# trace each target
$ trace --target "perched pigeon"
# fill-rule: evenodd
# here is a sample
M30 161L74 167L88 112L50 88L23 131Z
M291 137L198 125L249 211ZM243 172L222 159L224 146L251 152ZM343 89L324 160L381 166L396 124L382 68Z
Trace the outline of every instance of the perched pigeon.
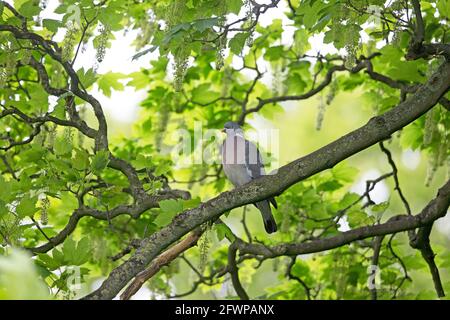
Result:
M255 144L245 139L243 131L237 123L229 121L225 124L223 130L227 135L222 147L222 163L224 172L227 177L235 187L243 185L265 174L264 167L260 153ZM258 208L262 215L264 223L265 229L269 234L277 231L277 226L274 218L272 214L269 200L277 209L277 204L274 198L258 202L253 204Z

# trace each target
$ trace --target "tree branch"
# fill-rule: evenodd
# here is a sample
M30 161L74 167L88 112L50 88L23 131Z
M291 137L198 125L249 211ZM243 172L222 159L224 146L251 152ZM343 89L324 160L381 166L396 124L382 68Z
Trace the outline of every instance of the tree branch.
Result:
M437 266L434 260L435 255L433 251L431 246L429 237L431 232L434 220L430 222L430 223L423 227L419 230L416 237L410 240L410 245L414 248L420 250L422 256L428 265L438 297L444 297L445 293L442 284Z
M339 247L358 240L401 232L428 225L434 221L446 215L450 202L450 179L439 191L435 199L431 200L421 213L416 215L398 215L393 217L386 222L382 224L357 228L349 231L340 233L339 235L322 239L319 239L304 243L299 243L295 244L289 243L268 247L261 244L255 244L246 243L241 240L237 243L241 254L254 254L266 258L273 258L284 255L293 256L324 251Z
M290 186L311 176L332 167L343 160L369 147L378 142L389 138L391 134L407 125L419 117L435 105L450 86L450 64L445 62L441 65L436 73L432 75L427 83L419 87L417 91L397 106L382 115L372 118L367 124L320 149L306 156L296 160L280 168L276 174L261 177L246 185L220 195L195 208L183 212L176 216L170 224L142 241L141 247L125 262L112 271L108 277L97 290L88 295L85 299L113 299L130 279L143 270L163 250L189 232L205 222L216 219L223 213L231 209L247 204L256 202L280 194ZM414 217L409 217L399 222L392 222L386 226L378 225L366 230L351 233L338 241L343 244L368 234L372 236L402 231L421 224L421 219ZM329 245L325 243L323 247L325 251Z
M250 299L248 295L242 286L242 285L239 278L239 271L236 262L236 255L238 247L237 246L238 241L234 241L231 245L228 250L228 270L231 276L232 283L235 290L237 294L241 300L248 300Z
M164 266L169 264L181 254L190 248L195 246L203 231L198 230L189 234L186 238L182 240L178 243L170 248L153 260L149 267L137 275L133 281L132 281L121 295L120 298L122 300L128 300L141 288L144 283L152 277Z

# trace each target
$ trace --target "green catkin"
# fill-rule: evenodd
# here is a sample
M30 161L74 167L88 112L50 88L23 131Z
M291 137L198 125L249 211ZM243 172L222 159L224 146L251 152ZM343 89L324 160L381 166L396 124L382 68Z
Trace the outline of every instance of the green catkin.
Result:
M217 46L216 51L216 70L221 70L224 66L224 58L226 42L226 35L224 35L219 37Z
M159 117L157 133L155 139L155 145L157 150L161 150L163 140L170 118L170 106L166 103L162 103L160 109L159 113Z
M184 1L185 0L176 0L172 2L167 11L166 19L165 19L168 25L168 30L169 30L180 22L180 18L183 14L185 8Z
M53 148L56 136L56 124L50 124L48 128L48 148Z
M326 104L322 93L319 97L318 112L316 120L316 130L319 131L321 130L324 118L324 116L326 109Z
M210 243L209 235L211 228L211 224L207 223L206 227L205 225L205 230L203 234L199 240L199 250L200 252L199 265L198 267L200 272L203 273L205 270L208 258Z
M139 25L139 27L141 31L137 36L135 42L136 47L139 51L141 49L150 43L153 36L158 27L158 24L156 19L154 15L150 13L148 14L147 14L145 18L140 20Z
M249 0L245 0L244 2L244 6L246 9L246 21L243 26L244 27L249 27L254 23L253 8L252 4ZM253 46L254 38L254 28L252 28L249 32L249 36L247 37L246 44L249 48Z
M173 78L174 76L173 87L176 92L181 92L184 79L188 66L188 61L190 54L190 47L188 43L187 39L183 39L178 48L172 53L174 58L173 67L174 71ZM185 2L180 0L175 0L168 8L166 17L167 27L168 32L176 25L181 22L181 18L185 10Z
M331 84L330 84L328 93L326 97L326 105L329 106L333 101L336 96L337 91L338 87L337 82L336 80L332 80Z
M286 233L288 232L291 225L291 221L289 213L290 209L290 206L284 209L286 209L286 212L282 215L282 219L280 229L281 232Z
M217 40L216 51L216 70L221 70L224 66L224 60L225 50L227 42L227 35L226 33L220 36ZM226 21L226 17L225 16L227 9L226 3L225 1L221 1L219 7L219 12L220 18L218 24L219 27L222 32L224 25Z
M347 52L347 55L345 59L345 66L347 69L351 69L355 67L356 63L356 61L357 47L353 44L348 44L344 46Z
M4 88L6 85L8 77L7 76L6 69L2 67L0 67L0 89Z
M8 240L9 243L14 246L19 244L19 240L21 236L20 221L20 219L19 219L14 216L10 214L8 214L1 219L0 223L1 223L0 227L5 236Z
M272 73L272 95L275 96L282 96L286 94L287 92L286 79L287 73L287 69L283 61L282 63L277 63L273 64Z
M76 40L76 36L78 32L78 30L76 26L71 22L69 22L64 40L63 39L62 52L62 57L63 61L69 61L72 57L74 51Z
M47 225L48 223L48 211L50 204L50 202L47 196L41 200L41 213L40 220L42 225Z
M3 68L0 68L0 88L5 87L9 78L11 78L16 72L16 65L15 54L13 54L13 49L8 45L5 50L6 56L6 60Z
M444 135L444 136L439 146L437 158L437 162L438 166L443 166L445 163L447 159L448 155L448 150L450 150L450 145L448 137L448 135Z
M230 86L232 82L232 73L231 68L225 66L222 81L221 92L221 96L224 97L228 96L229 94Z
M177 51L174 56L174 81L173 85L176 92L180 92L182 89L184 78L187 70L188 64L189 52L186 45L182 45Z
M435 110L433 107L426 115L424 131L423 142L424 146L428 146L432 141L434 133L437 127L437 124L435 120Z
M431 154L428 159L428 163L426 179L425 184L426 187L429 187L433 179L438 167L437 158L437 157L432 154Z
M73 132L71 127L65 127L64 129L63 136L64 134L64 139L66 143L71 144L73 143Z
M100 31L98 46L96 53L96 59L98 63L100 63L104 60L106 52L106 47L107 47L110 30L109 26L105 25L104 25L100 28L99 33Z

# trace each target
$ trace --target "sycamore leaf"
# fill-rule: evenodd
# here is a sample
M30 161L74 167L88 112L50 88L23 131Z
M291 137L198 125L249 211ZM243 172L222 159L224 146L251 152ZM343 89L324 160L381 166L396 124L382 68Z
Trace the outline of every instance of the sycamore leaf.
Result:
M119 73L110 72L103 75L99 78L97 83L98 83L99 88L103 93L105 96L110 97L112 89L118 91L122 91L124 88L123 82L118 81L128 77L123 74Z
M231 242L235 240L235 237L233 233L229 227L225 224L224 223L220 223L215 225L216 232L218 240L220 241L226 238Z
M102 172L107 166L109 162L109 153L106 149L101 151L97 152L93 158L91 164L91 169L94 174L99 175L102 173Z
M40 209L36 208L37 197L30 197L30 195L25 195L17 206L16 209L16 213L17 213L19 217L23 218L29 216L31 216Z
M170 199L168 200L164 200L159 202L159 204L161 211L160 213L154 221L154 223L161 227L162 227L170 223L175 215L183 211L183 200L180 200Z
M237 55L241 54L242 51L244 47L246 41L249 35L248 33L238 33L229 41L228 45L232 53L236 54Z

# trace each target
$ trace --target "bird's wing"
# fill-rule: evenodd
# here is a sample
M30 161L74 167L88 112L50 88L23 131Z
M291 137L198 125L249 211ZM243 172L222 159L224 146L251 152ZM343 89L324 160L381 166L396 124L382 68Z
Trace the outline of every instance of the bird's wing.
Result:
M241 167L245 170L246 175L251 179L254 179L266 174L265 173L262 157L256 145L252 142L245 139L244 137L236 135L232 137L228 137L224 142L222 146L222 164L227 165L231 165L231 169L236 170Z
M264 166L261 155L256 145L252 141L245 140L245 165L248 173L251 177L253 179L257 178L265 174Z

